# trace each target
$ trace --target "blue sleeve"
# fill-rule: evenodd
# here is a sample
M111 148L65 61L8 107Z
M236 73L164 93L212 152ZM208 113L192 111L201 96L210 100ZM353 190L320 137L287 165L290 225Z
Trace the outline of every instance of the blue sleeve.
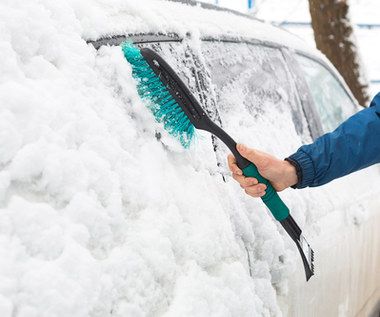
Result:
M340 177L380 162L380 93L378 93L373 100L369 107L355 114L340 125L335 131L326 134L318 138L314 143L300 147L297 152L289 157L296 161L300 166L302 173L302 179L298 187L299 188L320 186Z

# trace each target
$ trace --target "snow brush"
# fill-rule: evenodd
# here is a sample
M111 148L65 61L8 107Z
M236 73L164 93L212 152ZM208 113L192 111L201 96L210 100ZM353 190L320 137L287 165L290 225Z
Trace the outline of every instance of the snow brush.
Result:
M153 113L157 121L163 123L165 130L179 139L184 148L188 148L195 132L195 128L207 131L215 135L226 144L236 158L237 164L246 177L255 177L259 183L263 183L267 186L266 193L261 199L296 244L302 259L306 275L307 282L314 273L314 253L309 244L302 234L301 230L290 214L288 207L282 201L268 180L262 177L254 164L240 155L236 148L236 142L222 129L211 120L187 87L165 60L152 50L148 48L138 49L128 40L121 45L125 57L132 67L132 73L137 82L138 93Z

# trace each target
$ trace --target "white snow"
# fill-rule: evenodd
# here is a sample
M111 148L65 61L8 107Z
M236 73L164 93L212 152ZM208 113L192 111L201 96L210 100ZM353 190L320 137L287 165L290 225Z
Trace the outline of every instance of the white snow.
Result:
M85 2L9 1L1 4L1 49L0 102L1 106L0 173L1 223L0 238L0 313L1 317L20 316L184 316L225 315L279 314L270 277L270 262L263 257L260 272L251 279L247 268L246 253L241 241L243 233L251 242L255 241L251 225L245 225L245 208L234 197L239 191L233 186L225 186L220 177L215 177L216 165L211 143L204 141L193 151L167 152L154 136L157 125L138 97L130 69L119 48L103 48L99 53L82 38L88 35L97 35L106 27L113 30L103 18L104 14L129 13L119 22L121 30L129 30L128 21L140 11L148 17L135 16L132 31L156 24L165 27L165 20L128 2L115 2L114 7L97 2ZM282 239L269 216L265 219L281 246ZM236 228L230 217L235 217L245 228Z
M139 98L129 65L118 47L103 47L97 52L85 39L134 31L174 30L183 35L189 30L195 35L193 41L199 44L199 35L221 35L221 25L207 22L212 12L195 7L185 11L179 4L147 0L138 3L134 1L72 0L54 2L46 0L30 1L8 0L0 3L0 185L0 317L155 316L282 316L276 295L287 293L287 277L291 275L299 258L292 242L273 220L260 201L247 198L233 181L224 183L217 167L210 136L206 133L189 152L184 150L167 137ZM250 123L245 112L240 114L239 123L228 122L231 134L251 145L284 157L304 142L293 128L283 134L280 129L274 130L278 123L284 128L292 124L291 118L270 104L267 121ZM328 213L337 194L328 194L331 189L343 187L342 200L356 196L360 189L337 182L323 189L305 190L302 196L292 190L282 194L300 225L309 232L309 241L319 232L314 220ZM270 34L256 22L248 20L246 26L237 26L233 15L225 13L221 19L232 36L242 31L267 39L281 40L294 47L304 44L272 27ZM155 139L156 130L163 133L162 143ZM367 175L370 183L377 175ZM234 100L243 100L237 92ZM282 97L286 100L287 92L282 90ZM252 138L267 129L268 133Z

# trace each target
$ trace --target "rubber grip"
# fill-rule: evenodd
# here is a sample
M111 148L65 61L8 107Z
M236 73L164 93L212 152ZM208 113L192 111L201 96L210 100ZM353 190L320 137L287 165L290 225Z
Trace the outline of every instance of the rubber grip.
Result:
M246 177L253 177L257 179L259 183L264 183L266 186L266 194L261 198L265 204L269 209L277 221L281 221L289 216L289 210L288 208L281 199L269 181L260 175L255 165L251 163L248 167L242 169L243 173Z

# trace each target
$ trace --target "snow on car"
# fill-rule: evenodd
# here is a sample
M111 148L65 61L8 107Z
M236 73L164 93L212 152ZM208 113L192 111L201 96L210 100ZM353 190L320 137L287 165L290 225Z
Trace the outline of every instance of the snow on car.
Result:
M318 188L283 192L282 196L316 253L316 275L306 284L301 260L293 243L260 201L246 196L231 178L226 166L227 149L218 140L203 132L187 151L157 123L138 95L130 67L118 45L128 36L140 47L151 47L162 55L178 73L215 121L237 140L280 157L285 157L336 125L359 108L338 74L321 55L287 32L246 16L189 1L78 1L54 2L42 1L1 3L0 35L0 127L0 316L340 316L359 316L369 314L380 298L379 247L379 167L375 166Z

